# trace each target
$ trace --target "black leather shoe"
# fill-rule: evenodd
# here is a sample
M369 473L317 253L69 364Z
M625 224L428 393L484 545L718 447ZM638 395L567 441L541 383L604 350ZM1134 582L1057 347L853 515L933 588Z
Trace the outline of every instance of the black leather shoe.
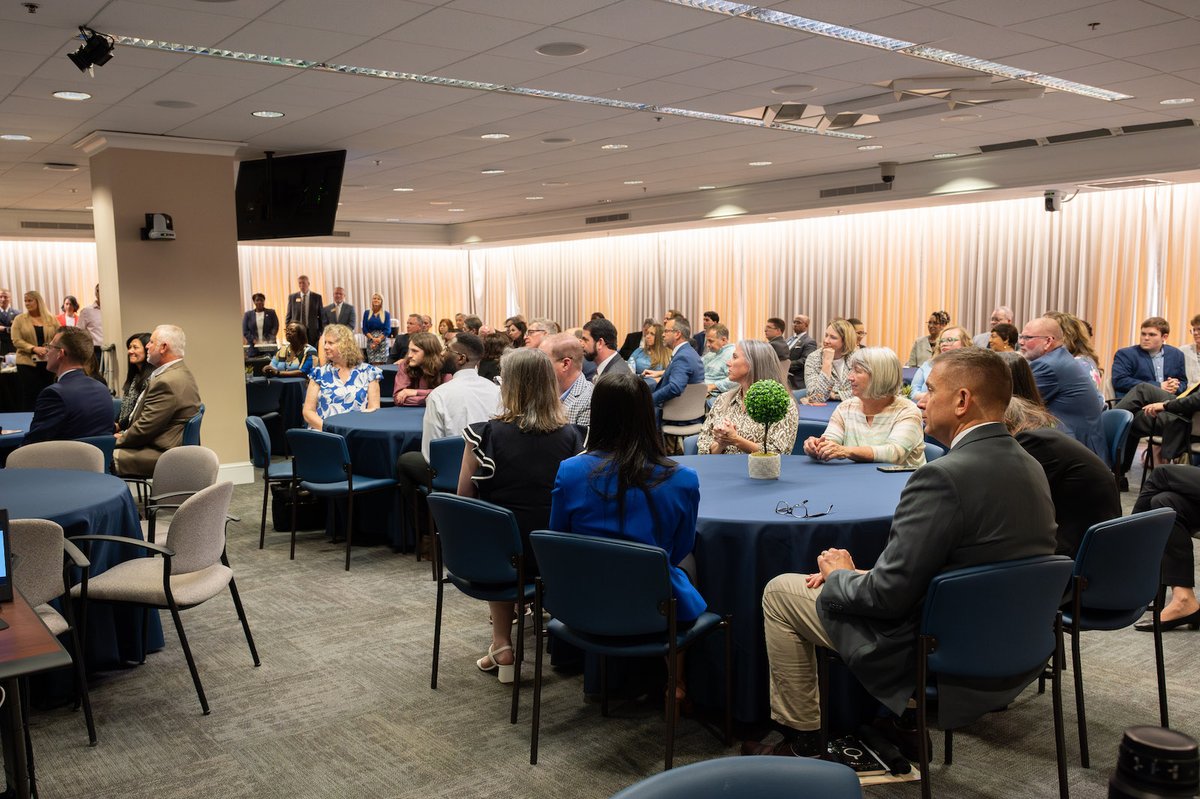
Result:
M1200 610L1188 615L1167 621L1161 621L1161 631L1166 632L1186 625L1190 630L1195 631L1200 630ZM1133 625L1137 631L1148 632L1153 632L1154 627L1152 621L1150 622Z
M742 744L741 755L803 757L819 757L824 754L821 750L819 732L802 732L793 737L784 739L774 745L753 741L747 741Z
M916 762L920 759L918 731L914 728L908 728L901 726L895 718L877 718L871 723L887 740L897 747L903 756L910 761ZM926 734L927 750L932 758L932 738Z

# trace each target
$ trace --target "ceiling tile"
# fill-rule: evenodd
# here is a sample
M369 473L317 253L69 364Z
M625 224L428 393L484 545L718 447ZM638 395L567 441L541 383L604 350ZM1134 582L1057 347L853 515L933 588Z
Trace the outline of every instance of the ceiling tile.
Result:
M385 33L383 37L390 40L410 42L437 47L443 46L455 49L482 52L535 32L541 27L536 24L493 16L487 16L446 8L440 8L431 11L407 23Z
M368 36L336 32L256 20L251 22L227 37L211 43L227 49L306 60L340 60L341 55L367 42Z
M1180 19L1180 15L1155 5L1137 0L1110 0L1110 1L1043 17L1013 26L1014 30L1062 43L1071 43L1087 49L1089 43L1116 33L1134 30ZM1094 29L1090 23L1100 23Z
M1200 40L1200 20L1190 19L1179 19L1171 22L1080 42L1077 46L1115 58L1122 58L1190 46Z
M649 45L639 45L614 55L594 60L588 63L588 68L600 71L646 79L655 79L716 62L715 58Z
M646 43L710 24L714 19L710 13L685 7L659 2L648 3L643 0L621 0L593 12L576 17L559 24L559 27L591 34L615 37ZM636 24L630 23L636 19Z
M373 37L431 11L429 6L400 0L389 0L382 2L375 0L338 0L336 12L332 12L329 0L283 0L260 17L266 21Z

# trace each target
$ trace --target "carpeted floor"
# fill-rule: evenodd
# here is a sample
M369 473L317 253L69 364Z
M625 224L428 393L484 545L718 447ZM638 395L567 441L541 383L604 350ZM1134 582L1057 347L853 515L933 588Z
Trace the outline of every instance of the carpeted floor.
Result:
M229 553L263 662L254 669L228 594L182 614L213 712L203 717L169 618L165 614L166 647L139 667L97 675L91 687L100 745L89 749L81 714L67 708L34 712L32 723L41 797L156 797L416 797L515 796L599 799L661 769L663 721L659 702L616 704L610 719L582 697L580 676L547 673L539 766L528 765L531 667L527 665L519 722L508 724L509 690L473 666L490 637L486 607L448 588L439 689L429 689L434 589L429 566L381 547L355 549L351 572L342 571L341 550L316 533L303 534L295 562L287 558L287 534L268 532L268 547L257 550L261 484L237 487L233 511L244 520L229 527ZM1056 797L1050 697L1030 688L1010 707L957 734L954 766L933 765L933 789L942 797ZM1123 728L1158 721L1151 636L1131 631L1084 634L1084 657L1093 767L1079 768L1073 696L1068 682L1064 692L1072 795L1082 797L1104 796ZM1197 634L1179 630L1164 636L1174 727L1197 734ZM735 754L695 721L683 719L677 743L676 764ZM917 797L918 784L867 787L868 797ZM1124 494L1127 512L1135 494Z

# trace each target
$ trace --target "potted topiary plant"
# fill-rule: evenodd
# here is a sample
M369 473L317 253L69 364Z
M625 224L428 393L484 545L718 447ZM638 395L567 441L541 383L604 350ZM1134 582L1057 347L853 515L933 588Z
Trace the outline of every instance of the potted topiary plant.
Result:
M788 390L778 381L768 379L755 382L745 393L745 405L747 414L751 419L764 427L761 452L753 453L748 458L749 477L757 479L776 479L780 476L781 453L772 453L769 448L769 431L771 425L779 422L785 418L792 400Z

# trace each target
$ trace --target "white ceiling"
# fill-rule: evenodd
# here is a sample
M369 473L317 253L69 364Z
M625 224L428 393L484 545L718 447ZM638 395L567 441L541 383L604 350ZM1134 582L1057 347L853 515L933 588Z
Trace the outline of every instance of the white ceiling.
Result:
M789 100L821 105L847 104L884 94L891 79L977 74L906 56L652 0L41 0L35 15L10 0L0 6L0 133L27 133L32 142L0 141L0 209L81 210L91 203L86 158L72 145L97 129L246 142L245 156L344 148L349 150L339 220L452 224L696 192L699 185L724 187L861 170L884 160L922 163L938 152L976 153L982 144L1197 117L1196 105L1162 106L1161 99L1200 96L1200 3L1190 0L788 0L760 5L1025 68L1132 95L1132 100L1108 102L1063 93L952 110L943 101L867 102L883 122L855 128L884 149L861 153L860 142L539 99L118 47L111 61L89 78L65 57L78 46L77 26L84 23L102 32L727 113ZM566 59L539 55L540 44L580 42L588 51ZM84 103L52 99L55 90L80 90L94 95ZM775 87L799 84L815 87L799 97L771 92ZM45 162L78 163L78 172L46 172ZM284 111L282 120L251 117L259 109ZM941 118L966 111L979 119L948 123ZM508 133L506 141L480 140L488 132ZM158 106L164 100L192 104L183 109ZM602 151L606 143L627 144L628 150ZM504 168L503 175L480 175L485 168Z

